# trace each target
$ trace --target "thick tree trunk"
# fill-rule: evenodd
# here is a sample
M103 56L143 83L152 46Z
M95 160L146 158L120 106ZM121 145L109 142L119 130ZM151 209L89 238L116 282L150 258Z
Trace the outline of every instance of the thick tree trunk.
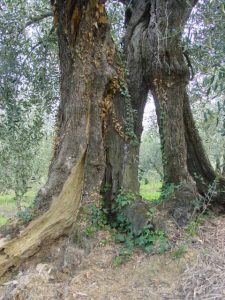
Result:
M162 147L164 159L164 169L166 181L175 182L180 182L182 178L187 178L186 147L184 133L183 106L189 75L189 71L184 59L181 43L181 36L183 28L191 12L191 1L189 3L171 0L172 1L132 1L132 7L131 16L128 22L125 43L127 54L127 58L129 69L129 86L133 97L132 101L136 106L145 104L146 97L149 87L154 97L157 111L162 143ZM141 124L142 118L142 113L139 117ZM175 166L177 172L172 171ZM196 1L192 1L194 6Z
M125 187L129 190L130 184L127 169L129 156L128 154L130 139L126 131L126 123L131 129L133 125L132 116L126 113L131 110L129 98L125 99L121 92L121 86L126 89L123 67L120 63L110 33L108 21L102 1L92 0L83 1L79 0L68 1L58 0L53 2L54 17L58 32L61 76L61 99L58 117L58 130L53 157L46 186L39 192L36 203L38 208L44 210L50 209L30 224L19 237L2 246L0 254L0 274L4 273L9 267L19 264L23 260L37 252L43 243L50 243L61 236L67 234L75 222L80 203L85 206L85 201L93 201L99 196L100 188L106 184L109 189L105 195L106 205L109 209L111 201L120 188Z
M194 121L188 97L186 93L184 101L184 114L185 132L185 136L187 145L187 149L188 157L187 155L188 170L195 180L198 188L199 193L203 195L208 191L210 185L217 181L217 193L215 198L218 202L225 203L225 179L221 177L216 173L211 164L208 158Z
M134 132L136 137L137 143L131 145L131 151L134 158L130 174L130 178L132 178L133 182L138 182L139 154L140 149L141 137L143 130L142 122L143 122L144 109L146 104L149 88L148 82L145 81L145 65L143 65L143 58L141 54L141 50L143 39L141 32L137 29L139 20L141 13L139 10L138 2L137 2L133 8L134 22L129 16L130 10L127 14L126 22L125 24L126 28L126 32L124 42L124 50L126 59L127 79L128 88L133 112L134 120ZM139 185L135 187L138 193L139 191Z
M150 89L154 97L160 133L165 183L172 183L178 186L172 206L172 208L167 200L170 207L168 208L178 221L182 223L186 219L190 217L194 209L194 201L198 195L207 193L209 187L217 178L219 190L224 189L224 179L218 178L208 159L194 122L186 89L189 81L189 69L183 51L181 44L181 40L183 29L187 21L192 9L198 0L186 1L179 1L173 0L165 1L161 0L157 1L150 0L146 1L142 0L137 1L133 0L127 11L127 29L125 39L125 48L127 56L129 75L129 84L132 101L134 108L140 106L145 102L147 90ZM143 115L142 108L139 112L139 125L141 121ZM137 78L136 83L133 79Z
M175 194L175 198L167 202L169 206L168 209L181 224L190 217L194 210L193 201L197 196L197 188L189 170L187 160L188 154L187 141L185 137L186 130L185 125L184 111L187 98L186 87L189 80L189 71L183 53L181 45L181 37L184 26L190 14L193 7L197 1L177 1L173 0L167 1L147 1L141 0L132 2L127 20L127 29L125 39L125 48L127 56L129 76L129 88L132 100L133 107L144 106L148 89L152 92L155 102L160 132L162 151L165 183L172 183L180 187ZM138 110L139 116L139 124L141 124L143 113L143 109Z

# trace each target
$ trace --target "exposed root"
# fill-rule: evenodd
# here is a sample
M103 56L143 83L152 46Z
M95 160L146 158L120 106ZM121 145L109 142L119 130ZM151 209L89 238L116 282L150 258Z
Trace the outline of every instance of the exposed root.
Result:
M11 267L20 265L22 261L33 255L46 243L50 243L68 232L68 231L75 222L79 206L83 188L84 166L86 154L86 150L84 150L80 156L79 160L72 170L70 175L66 181L60 194L53 202L49 210L39 218L34 221L22 232L20 236L2 245L0 251L0 277Z

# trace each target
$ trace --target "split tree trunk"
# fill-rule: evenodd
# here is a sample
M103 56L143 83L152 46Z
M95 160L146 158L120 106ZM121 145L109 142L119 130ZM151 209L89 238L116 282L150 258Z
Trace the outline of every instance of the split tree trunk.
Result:
M79 0L58 0L53 2L54 18L58 33L61 76L61 99L58 117L58 130L53 157L46 186L39 192L36 203L38 208L44 210L50 209L29 225L19 237L1 247L0 256L0 274L4 273L8 268L19 264L25 259L36 253L43 244L50 243L61 236L67 234L75 222L80 205L85 205L85 201L94 201L99 195L101 186L107 185L108 189L105 195L106 205L110 208L111 201L120 188L125 187L129 190L130 184L128 166L128 154L130 139L126 132L126 125L133 126L132 117L127 114L130 109L129 98L125 99L121 92L121 87L126 88L123 67L120 63L111 36L105 9L102 1L90 0L83 1Z
M190 76L188 66L184 56L181 44L181 40L184 27L197 0L187 1L179 1L173 0L165 1L161 0L157 1L150 0L146 1L142 0L136 1L121 1L128 5L127 19L125 41L125 49L127 57L129 75L128 78L129 89L131 96L133 108L137 110L139 114L139 125L141 124L144 110L140 108L145 104L148 88L152 92L155 103L160 133L164 173L164 183L169 184L173 183L179 187L175 194L175 198L171 201L167 201L169 211L176 219L181 224L186 222L191 216L194 211L194 202L199 194L203 194L207 192L208 187L216 179L216 175L208 159L194 122L187 93L187 86ZM220 186L223 186L223 179L219 179ZM140 140L141 130L136 132ZM203 177L204 184L201 182Z
M157 116L160 132L165 184L170 183L180 186L179 192L176 197L167 202L169 210L179 223L182 223L190 217L193 211L193 201L197 196L197 191L194 180L188 170L187 161L187 146L185 136L185 129L183 112L186 93L186 89L189 79L189 71L184 58L181 45L181 37L184 26L191 12L192 8L197 1L177 1L173 0L167 1L146 1L143 0L139 1L132 1L130 9L129 17L127 21L127 30L125 38L125 46L129 70L129 89L131 94L132 102L138 107L145 103L147 94L149 88L152 93L155 101ZM142 120L143 110L140 110L140 119L139 124ZM137 78L137 83L135 86L135 78ZM135 87L134 92L132 89L133 85Z

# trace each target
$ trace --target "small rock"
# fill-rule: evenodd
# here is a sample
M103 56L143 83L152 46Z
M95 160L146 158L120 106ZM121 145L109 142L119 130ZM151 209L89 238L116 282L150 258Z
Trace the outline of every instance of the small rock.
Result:
M144 227L148 222L149 218L149 214L148 214L150 206L147 202L140 199L138 199L134 201L124 209L124 214L128 219L131 224L134 234L136 234L144 228Z

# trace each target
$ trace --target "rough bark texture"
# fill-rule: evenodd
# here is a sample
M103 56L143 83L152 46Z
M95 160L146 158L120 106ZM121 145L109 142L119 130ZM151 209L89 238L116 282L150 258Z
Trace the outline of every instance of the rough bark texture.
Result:
M54 155L49 172L48 182L40 192L37 198L37 207L47 209L53 198L58 195L69 173L77 158L80 147L84 144L87 149L84 195L98 193L103 176L112 189L112 193L117 192L123 181L123 164L125 153L125 143L129 144L125 131L126 107L129 106L120 92L120 85L123 80L123 66L119 66L118 59L109 31L109 27L103 4L94 1L57 1L54 7L56 21L58 25L59 51L61 66L61 99L58 117L58 132L55 144ZM89 115L90 129L88 133L88 138L85 138L83 128L87 121ZM87 13L84 8L85 3L92 7L92 11L87 20ZM105 171L106 162L107 166Z
M184 115L185 131L185 135L187 146L188 154L187 158L188 170L195 180L198 188L199 192L204 195L208 190L209 186L212 185L215 180L217 181L217 194L215 198L218 202L223 203L225 202L225 179L217 174L213 168L208 158L194 121L192 113L187 94L186 93L184 101ZM224 174L221 175L224 176Z
M19 237L1 246L0 259L1 275L10 267L18 264L23 260L37 252L42 244L46 242L51 242L62 235L67 234L69 230L74 224L80 203L85 206L85 201L95 201L95 196L99 197L100 187L106 184L110 187L104 196L109 207L114 196L122 186L129 188L129 178L125 175L128 173L125 162L129 159L128 153L129 147L129 138L126 132L125 120L132 126L132 119L126 114L129 109L129 99L125 99L121 93L121 86L125 86L123 67L120 63L111 36L103 1L89 0L84 1L78 0L58 0L53 2L54 19L58 32L61 79L61 99L58 117L58 130L55 143L54 154L49 172L48 181L44 188L39 193L36 203L39 210L49 210L40 217L31 223Z
M188 65L185 59L181 44L181 40L183 29L197 0L189 1L183 1L173 0L165 1L161 0L157 1L151 0L146 1L142 0L137 1L132 0L128 8L125 41L125 51L127 56L129 91L131 96L133 108L138 111L138 117L135 126L135 132L140 140L142 116L148 90L152 92L155 102L160 134L163 158L164 176L164 183L175 183L179 188L175 193L175 197L168 202L168 209L179 222L181 223L190 217L194 210L194 201L199 193L206 193L209 184L212 184L216 177L216 175L205 153L202 143L195 126L186 89L190 77ZM221 186L223 181L221 178L219 181ZM203 178L205 184L198 178ZM126 1L122 1L127 5Z
M188 176L186 161L186 149L184 133L183 108L183 104L187 85L189 77L189 71L184 58L181 43L181 38L182 30L189 16L192 7L184 1L152 1L132 1L132 13L127 25L127 31L125 44L127 52L130 80L129 86L135 102L142 106L143 98L145 98L149 88L153 94L156 105L161 137L164 160L164 171L166 181L177 183ZM131 91L134 85L134 92ZM139 89L136 88L138 83Z
M138 1L133 0L132 2L125 0L121 2L128 6L126 22L125 49L127 60L129 90L131 97L133 109L137 110L137 117L135 125L135 132L139 141L142 132L141 127L143 115L143 108L146 102L147 94L149 88L154 96L160 131L162 145L165 182L172 183L179 183L182 177L187 178L191 175L196 182L199 193L203 195L207 192L208 188L218 177L210 163L195 125L189 102L188 95L186 89L189 79L189 70L183 52L181 45L181 37L184 26L197 0L189 1L179 1L175 0L165 1L142 0ZM223 178L218 178L218 188L223 191L225 186ZM224 198L220 193L220 201Z
M145 73L145 67L146 67L143 63L143 57L141 53L142 49L143 37L142 33L143 33L144 28L141 23L139 23L142 16L142 9L140 13L139 4L137 0L136 3L133 7L132 14L131 18L131 9L129 8L126 19L126 32L124 42L124 49L126 58L127 78L128 87L134 118L134 132L136 136L137 142L135 145L131 146L133 155L133 162L132 167L130 171L130 178L132 178L134 185L136 181L135 189L139 192L138 178L139 156L141 137L143 129L142 123L143 119L144 110L147 99L149 89L149 85L146 80ZM123 1L123 3L128 5L127 1ZM142 2L141 8L143 4Z

